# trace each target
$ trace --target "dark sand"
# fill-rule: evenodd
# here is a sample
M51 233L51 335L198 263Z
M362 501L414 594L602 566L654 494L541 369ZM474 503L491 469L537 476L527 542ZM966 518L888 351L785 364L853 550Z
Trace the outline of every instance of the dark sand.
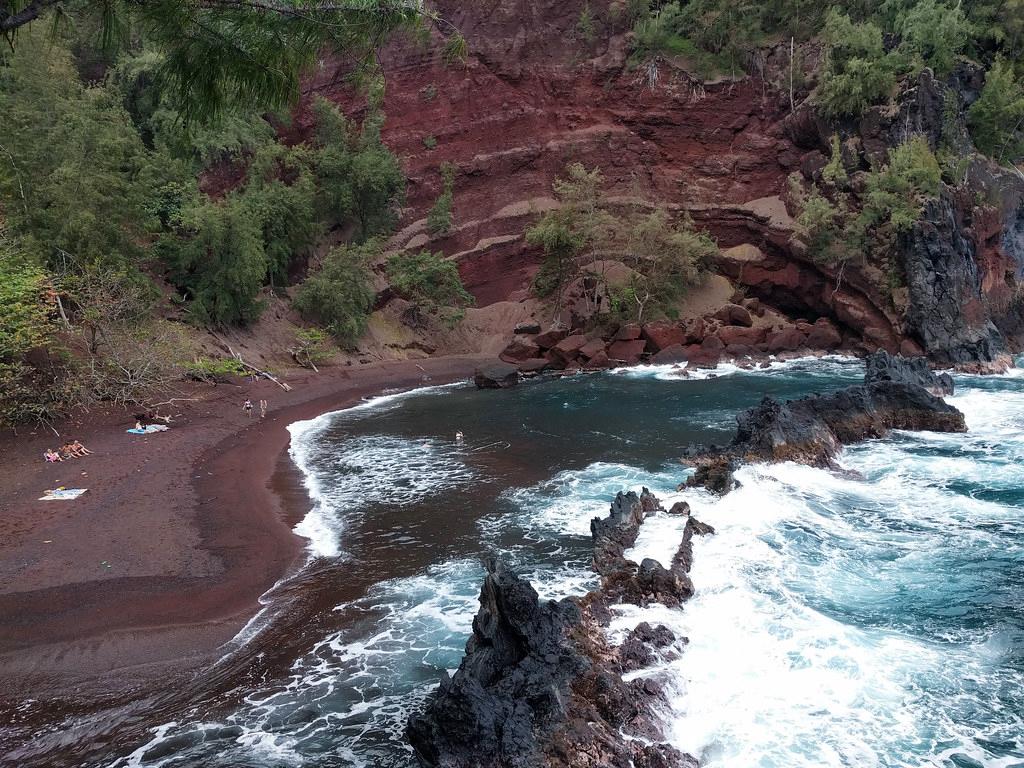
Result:
M121 409L94 413L62 426L60 439L47 432L0 438L0 681L0 710L15 707L20 700L74 693L79 700L115 696L151 681L178 677L219 657L217 649L232 638L259 609L258 598L303 559L304 542L290 530L310 505L287 453L289 423L348 406L385 389L406 389L467 378L479 358L440 358L337 368L291 380L295 390L286 393L271 382L192 388L188 395L202 399L161 408L180 414L169 432L142 437L124 432L135 421ZM55 465L42 461L42 451L75 436L96 455ZM47 487L89 487L89 492L76 501L36 501ZM271 402L267 420L246 417L240 406L246 397Z

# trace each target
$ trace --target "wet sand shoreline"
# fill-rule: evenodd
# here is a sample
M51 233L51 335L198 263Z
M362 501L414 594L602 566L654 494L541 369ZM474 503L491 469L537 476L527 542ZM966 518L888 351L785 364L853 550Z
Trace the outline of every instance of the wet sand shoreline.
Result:
M310 507L301 477L288 456L288 424L350 406L374 394L466 379L481 358L459 357L382 363L339 369L294 380L295 389L287 394L267 381L210 392L165 434L126 440L124 411L90 415L61 432L82 439L96 455L73 462L47 466L38 458L44 448L60 439L45 434L0 440L0 674L9 684L0 698L0 711L13 712L21 700L72 700L66 708L38 709L23 726L42 725L80 710L89 711L89 702L142 690L151 682L190 678L221 655L222 649L260 609L259 597L304 560L305 544L291 529ZM37 502L39 491L58 485L80 484L91 490L76 502ZM267 420L247 420L238 406L245 397L271 401ZM17 746L20 727L0 737L0 756Z

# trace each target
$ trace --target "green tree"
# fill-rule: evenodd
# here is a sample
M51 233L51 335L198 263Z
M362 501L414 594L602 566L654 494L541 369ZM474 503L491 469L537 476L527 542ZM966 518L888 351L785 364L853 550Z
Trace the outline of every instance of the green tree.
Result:
M386 264L387 276L393 290L401 297L415 304L430 314L434 314L444 309L461 309L472 304L474 299L466 290L462 282L455 262L445 258L443 254L422 251L418 253L402 252L389 257Z
M59 371L62 350L56 320L55 293L39 260L30 255L5 232L0 218L0 425L12 427L29 420L47 420L65 409L69 403L70 394ZM38 365L29 360L33 351L45 351L45 356L59 364Z
M985 85L980 96L970 108L968 114L968 123L972 138L980 150L1000 161L1013 161L1024 156L1024 84L1015 77L1012 65L1004 59L997 59L987 74Z
M300 257L305 257L323 230L316 214L316 183L312 172L308 167L306 153L300 149L288 149L275 143L260 151L250 167L246 184L239 194L240 203L257 223L260 229L267 266L267 277L271 285L287 285L290 266Z
M50 267L60 267L69 255L81 265L121 265L132 262L142 253L139 245L152 221L147 209L159 186L174 176L169 165L163 165L144 147L117 97L102 87L85 88L80 83L66 49L56 46L50 48L33 32L23 32L7 66L0 66L0 196L5 202L8 225L30 248L44 254Z
M924 199L937 196L941 183L941 169L925 138L921 136L915 136L908 141L892 149L889 155L889 162L880 169L869 174L866 180L862 217L867 226L877 226L888 223L898 232L906 232L920 217Z
M951 7L937 0L917 0L897 21L896 30L901 37L900 50L915 60L931 68L941 77L946 75L952 70L956 55L965 48L973 31L960 2Z
M859 114L872 105L887 99L895 86L896 76L896 62L884 50L881 28L872 23L855 23L846 15L832 9L827 16L824 33L826 45L826 61L816 98L826 113L833 116Z
M299 99L301 75L312 67L325 50L343 54L357 71L376 69L375 50L393 30L425 23L442 24L437 15L424 12L419 4L399 0L361 0L345 3L299 0L266 3L231 0L208 0L199 4L183 0L154 0L145 3L115 2L62 4L59 0L0 0L0 33L11 45L22 45L26 25L37 19L46 19L48 27L63 19L100 32L97 44L111 53L126 49L139 34L164 57L158 71L166 95L186 121L205 120L233 109L243 113L252 109L280 110Z
M375 296L372 286L372 276L367 264L379 255L381 245L379 241L371 240L361 246L341 246L332 250L326 257L320 267L309 275L296 292L293 304L303 317L326 328L340 344L353 345L365 331Z
M682 298L688 290L703 281L718 251L716 243L705 233L697 232L688 218L675 222L665 209L659 208L648 214L639 216L629 224L625 250L628 264L634 268L631 295L636 304L636 320L642 321L649 306L662 312Z
M157 244L157 253L169 268L172 281L182 289L186 298L190 300L190 312L197 321L219 325L246 324L257 319L264 307L258 296L268 272L268 262L264 247L260 221L238 196L231 196L222 202L208 201L198 203L182 213L180 225L175 232L164 235Z

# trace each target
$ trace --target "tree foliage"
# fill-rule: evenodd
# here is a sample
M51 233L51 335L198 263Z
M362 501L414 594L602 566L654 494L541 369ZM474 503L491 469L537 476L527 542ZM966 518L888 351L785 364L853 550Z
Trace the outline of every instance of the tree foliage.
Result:
M464 287L455 262L445 258L443 254L421 251L417 253L403 252L389 256L386 265L386 273L392 289L401 297L415 304L429 314L437 314L445 310L461 310L475 301Z
M599 169L588 170L580 163L568 166L565 176L554 181L554 192L560 206L545 213L527 233L527 242L542 247L545 257L533 283L534 292L541 298L552 298L556 315L560 311L562 295L567 285L583 273L595 279L623 315L642 317L649 311L668 313L689 289L703 280L718 249L709 236L696 230L688 218L674 216L662 207L648 212L632 208L612 207L603 194L604 179ZM631 270L628 284L612 286L601 270L594 271L589 265L620 261Z
M910 230L921 217L925 201L938 195L941 183L941 168L923 136L914 136L908 141L892 149L887 163L867 174L863 181L863 189L856 197L857 206L848 194L828 178L826 190L812 185L806 190L797 176L790 177L789 195L797 210L794 239L803 243L812 259L834 266L852 259L874 258L886 261L897 236Z
M894 87L896 80L895 60L884 50L881 28L872 23L854 23L848 16L833 9L829 12L824 31L827 51L827 57L817 97L825 112L831 115L856 114L887 97Z
M25 25L36 19L46 19L49 27L64 19L76 27L97 29L96 45L113 54L126 48L140 35L162 56L157 72L163 90L186 122L203 121L229 112L283 108L297 100L301 75L326 51L342 53L358 71L376 69L375 50L392 31L425 23L443 24L437 15L425 11L420 3L403 0L351 0L342 4L325 0L275 0L269 3L246 0L206 0L199 4L184 0L152 0L142 3L124 1L61 3L57 0L0 0L0 32L11 45L21 45Z
M324 326L340 344L351 345L365 332L367 321L375 297L369 263L379 255L380 241L372 240L360 246L340 246L329 252L318 269L312 272L298 288L293 303L296 308L306 319Z
M1024 156L1024 82L1015 77L1011 63L999 58L986 75L986 81L980 97L969 109L968 123L972 137L980 150L1000 161L1014 161Z

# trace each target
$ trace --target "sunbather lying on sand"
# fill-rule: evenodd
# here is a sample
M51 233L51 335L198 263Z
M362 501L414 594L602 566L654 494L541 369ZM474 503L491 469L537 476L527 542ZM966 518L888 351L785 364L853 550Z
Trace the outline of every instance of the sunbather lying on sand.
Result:
M59 453L51 449L47 449L44 453L44 459L48 462L62 462L63 460Z

